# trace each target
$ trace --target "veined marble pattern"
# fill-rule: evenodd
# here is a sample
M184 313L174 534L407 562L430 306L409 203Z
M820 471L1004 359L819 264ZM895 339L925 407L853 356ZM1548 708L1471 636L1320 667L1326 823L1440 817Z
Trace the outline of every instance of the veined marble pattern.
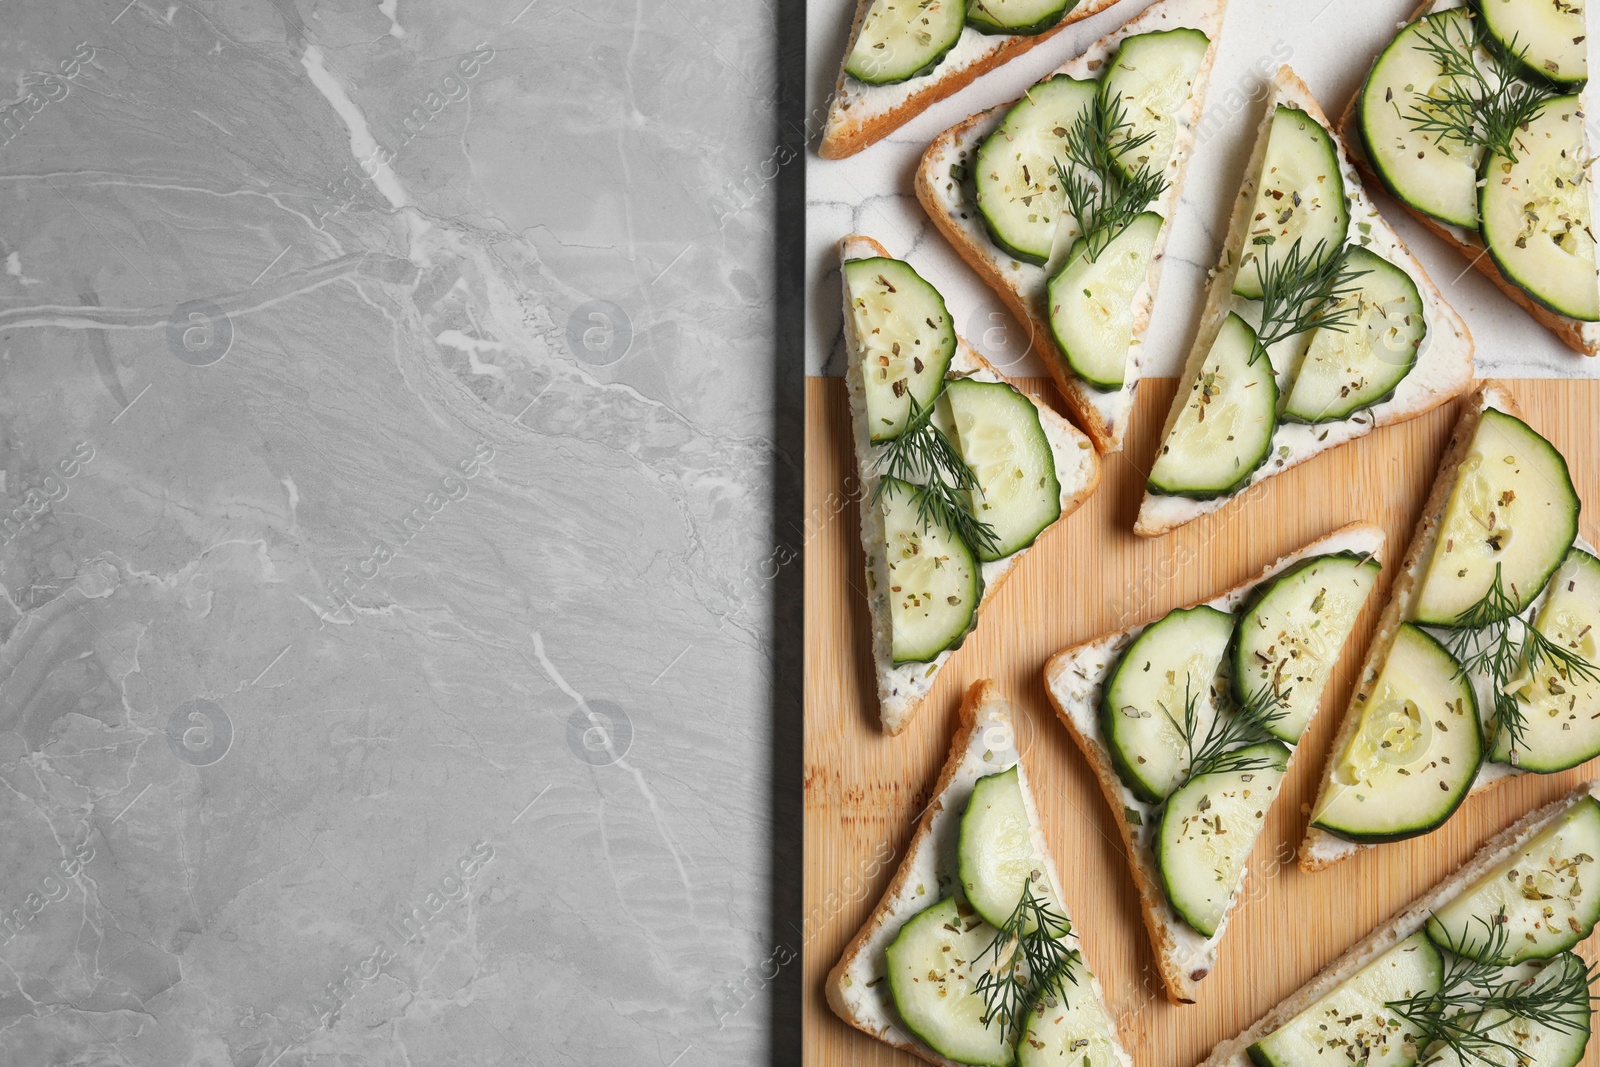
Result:
M772 486L787 458L774 448L772 189L755 175L772 156L774 54L772 8L557 0L4 1L0 3L0 834L0 1064L242 1065L351 1064L750 1064L766 1055L770 987L794 955L771 929L774 577L790 561L772 546Z
M1413 0L1384 0L1356 5L1333 0L1231 0L1199 140L1179 206L1146 345L1146 377L1175 377L1188 351L1205 293L1207 272L1220 256L1220 242L1274 72L1285 62L1304 78L1326 111L1337 119L1358 88L1376 54L1416 6ZM907 257L945 296L960 333L1008 374L1046 374L1037 354L1027 351L1026 333L927 220L910 187L921 152L936 135L975 112L1006 102L1148 6L1147 0L1122 0L935 105L881 142L845 160L807 159L806 277L813 299L808 309L807 371L812 374L844 373L836 241L851 231L875 237L897 257ZM1374 191L1378 206L1467 322L1475 338L1477 371L1484 377L1600 377L1600 360L1574 354L1495 288L1461 254L1428 232L1380 191ZM806 107L813 132L819 136L857 0L809 0ZM1600 62L1600 40L1590 37L1591 63ZM1600 126L1591 122L1590 137L1600 136Z

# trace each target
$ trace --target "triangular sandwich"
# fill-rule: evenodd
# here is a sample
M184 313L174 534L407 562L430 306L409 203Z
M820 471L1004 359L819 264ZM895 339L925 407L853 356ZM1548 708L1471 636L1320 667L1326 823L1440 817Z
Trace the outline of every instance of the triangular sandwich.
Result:
M1415 418L1465 391L1473 381L1473 344L1466 326L1386 221L1377 214L1342 144L1303 82L1286 67L1279 70L1185 369L1148 476L1134 533L1153 537L1205 515L1284 470L1382 426Z
M842 1019L871 1036L939 1065L1132 1067L1097 982L1079 951L1019 752L1011 710L992 681L983 680L968 689L949 756L898 870L886 893L825 981L826 1000Z
M819 153L824 158L845 158L877 142L933 104L954 94L982 75L1041 44L1066 27L1109 7L1115 0L858 0L844 57L828 107Z
M1100 460L1087 437L1059 415L1011 385L956 334L942 296L910 266L867 237L851 236L841 241L848 392L861 491L859 505L876 679L883 727L895 735L908 725L944 664L978 624L979 613L1039 534L1081 504L1099 482Z
M1192 1003L1201 981L1215 969L1227 924L1248 876L1248 862L1301 736L1320 707L1324 691L1379 572L1376 557L1385 541L1381 528L1357 522L1334 532L1275 562L1258 576L1199 604L1177 609L1150 623L1088 641L1051 657L1044 677L1052 703L1098 778L1124 842L1159 971L1173 1003Z
M1076 418L1103 453L1121 449L1144 360L1143 346L1170 232L1200 123L1225 11L1225 0L1160 0L1030 89L1023 98L982 111L943 133L925 150L914 184L924 209L958 253L995 292L1028 333Z
M1375 844L1423 835L1442 825L1468 796L1517 774L1562 772L1600 754L1600 558L1578 532L1580 501L1561 453L1523 420L1514 399L1501 384L1490 382L1464 404L1328 758L1298 862L1306 870L1318 870Z

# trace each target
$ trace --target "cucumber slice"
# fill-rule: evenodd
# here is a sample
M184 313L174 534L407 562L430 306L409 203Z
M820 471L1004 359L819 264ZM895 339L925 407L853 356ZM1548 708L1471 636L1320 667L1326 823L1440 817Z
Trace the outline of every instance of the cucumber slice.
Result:
M1417 1061L1420 1033L1389 1009L1386 1003L1437 992L1441 984L1443 967L1440 953L1420 931L1403 940L1284 1025L1248 1047L1249 1056L1260 1067L1329 1067L1340 1064L1358 1064L1362 1067L1409 1067Z
M1489 945L1488 926L1503 911L1506 932L1505 951L1490 961L1506 965L1557 955L1588 937L1600 916L1600 871L1596 871L1596 857L1600 857L1600 802L1586 796L1561 818L1532 838L1519 852L1489 872L1433 914L1426 928L1435 944L1482 958Z
M945 393L952 421L955 447L976 476L981 492L972 495L970 507L976 517L993 528L1000 542L995 553L978 552L983 561L1003 558L1032 544L1038 535L1060 517L1060 488L1053 455L1036 404L1007 383L958 379L947 382Z
M1580 503L1561 453L1519 419L1493 408L1483 411L1470 450L1463 461L1442 518L1435 547L1415 602L1414 619L1422 624L1451 627L1490 590L1498 569L1503 590L1518 613L1534 601L1566 556L1576 536Z
M893 663L928 662L944 650L958 648L975 624L984 586L980 566L971 549L952 531L941 525L924 523L913 500L914 487L903 481L885 478L881 502L885 526Z
M1481 16L1488 43L1503 55L1518 63L1525 77L1571 91L1581 88L1587 78L1586 25L1585 0L1473 0Z
M1481 762L1482 744L1475 693L1469 681L1460 675L1458 663L1438 641L1417 626L1401 623L1381 671L1366 693L1357 695L1361 717L1355 732L1339 756L1323 806L1313 817L1312 824L1349 840L1375 842L1399 840L1423 834L1443 824L1465 798Z
M1093 106L1098 83L1057 75L1032 87L1022 100L1013 105L1002 122L980 145L974 159L975 203L993 240L1004 251L1027 263L1042 266L1048 262L1062 213L1068 210L1055 166L1056 159L1066 160L1065 140L1079 114Z
M1151 211L1140 214L1102 250L1098 259L1089 259L1086 242L1080 239L1073 244L1060 269L1048 282L1050 325L1059 349L1076 375L1096 388L1109 391L1123 387L1133 332L1133 296L1146 279L1163 218Z
M1229 495L1245 485L1270 454L1276 419L1278 391L1270 356L1259 352L1255 331L1236 313L1228 314L1153 465L1147 484L1150 492L1203 499Z
M1547 773L1568 769L1600 754L1600 682L1542 661L1537 672L1525 676L1515 692L1524 722L1523 745L1513 753L1508 731L1498 731L1490 759L1513 764L1523 770ZM1534 620L1534 627L1554 644L1568 650L1600 670L1600 559L1573 547L1549 584L1551 591Z
M1265 742L1242 750L1242 756L1270 761L1267 767L1245 771L1209 773L1196 776L1174 792L1168 800L1156 834L1156 858L1168 898L1181 919L1206 938L1214 937L1231 903L1244 868L1287 767L1290 750L1278 742Z
M897 83L930 73L960 39L966 20L966 0L873 0L865 16L860 33L844 67L846 73L865 84L880 85Z
M1284 713L1268 727L1275 736L1292 744L1298 741L1318 707L1329 676L1381 570L1372 558L1343 553L1307 558L1256 589L1241 612L1232 647L1234 693L1241 705L1264 686L1270 685L1279 698L1278 710Z
M1349 221L1338 152L1328 131L1302 110L1279 105L1271 125L1254 204L1233 292L1250 300L1262 297L1259 272L1262 259L1285 254L1297 239L1308 259L1321 244L1320 262L1335 255L1345 242Z
M1103 77L1102 91L1108 102L1120 99L1130 128L1127 132L1131 140L1148 134L1152 139L1138 148L1121 152L1116 160L1119 168L1130 175L1145 167L1158 174L1164 171L1170 158L1176 138L1177 115L1193 98L1193 82L1210 46L1210 39L1198 29L1183 28L1135 35L1122 40L1117 55Z
M1538 303L1562 315L1583 321L1600 321L1600 281L1596 272L1595 241L1591 231L1590 187L1585 172L1584 121L1581 96L1572 95L1549 100L1536 118L1518 131L1514 144L1519 158L1515 163L1498 154L1490 154L1483 161L1479 208L1482 235L1493 260L1503 274Z
M1069 957L1058 980L1043 982L1043 991L1037 996L1024 1015L1024 1028L1017 1046L1018 1067L1118 1067L1122 1063L1115 1036L1115 1025L1100 1000L1091 991L1088 970L1076 952Z
M1101 699L1100 722L1114 766L1124 783L1143 800L1156 804L1176 790L1188 772L1188 751L1180 725L1185 719L1185 699L1194 699L1200 737L1214 715L1213 685L1233 629L1234 617L1205 605L1189 609L1176 609L1148 627L1122 654L1105 685Z
M982 960L997 931L974 916L962 914L954 898L947 897L908 920L886 951L890 991L898 1013L908 1029L942 1057L975 1067L1005 1067L1014 1061L1005 1027L985 1025L985 1000L976 993L976 979L982 968Z
M1358 103L1359 128L1368 157L1386 189L1398 199L1417 210L1451 224L1471 230L1478 229L1478 172L1483 152L1482 144L1467 145L1449 138L1439 143L1412 127L1411 113L1429 97L1449 87L1454 79L1444 76L1437 60L1423 46L1430 40L1469 45L1477 40L1471 13L1462 7L1424 16L1404 28L1379 55L1363 84Z
M1477 1013L1469 1025L1485 1039L1464 1059L1452 1048L1442 1047L1429 1056L1425 1067L1574 1067L1583 1058L1590 1032L1590 1015L1586 965L1573 953L1566 953L1544 964L1531 964L1506 969L1488 980L1492 986L1502 986L1511 981L1531 987L1528 991L1562 1021L1556 1025L1510 1015L1502 1010Z
M958 845L958 875L967 901L982 919L997 928L1005 925L1016 911L1025 883L1032 879L1030 891L1035 897L1050 899L1054 893L1043 877L1044 861L1034 850L1030 822L1018 778L1016 766L1004 772L978 779L961 818ZM1054 936L1064 936L1067 930L1060 930Z
M1388 399L1415 365L1426 328L1421 297L1411 277L1398 267L1364 248L1353 248L1347 261L1351 269L1366 272L1357 282L1358 289L1336 305L1356 309L1343 330L1323 327L1314 331L1283 410L1285 421L1311 423L1338 420Z
M1076 6L1078 0L968 0L966 22L979 32L987 34L1034 35L1053 27Z
M957 344L951 317L940 293L905 262L883 257L847 261L843 267L849 296L856 346L864 383L866 412L873 442L893 439L903 433L913 397L923 409L938 397Z

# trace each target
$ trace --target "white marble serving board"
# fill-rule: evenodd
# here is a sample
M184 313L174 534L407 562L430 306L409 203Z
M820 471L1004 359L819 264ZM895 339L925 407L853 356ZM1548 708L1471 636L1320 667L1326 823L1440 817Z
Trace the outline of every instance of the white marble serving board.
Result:
M812 147L807 158L806 275L809 295L807 373L843 374L836 240L850 231L873 236L898 256L905 256L944 294L961 334L1009 375L1044 375L1038 355L1027 351L1026 336L997 298L955 254L928 220L912 192L912 176L923 149L940 132L971 114L1018 97L1023 90L1148 6L1143 0L1125 0L1080 23L931 108L877 144L846 160L822 160L814 151L856 0L809 0L807 34L807 110ZM1175 377L1190 344L1213 263L1274 70L1287 62L1305 79L1325 109L1336 118L1360 85L1373 58L1415 7L1411 0L1378 0L1353 6L1336 0L1231 0L1206 108L1208 136L1200 138L1184 190L1147 342L1146 377ZM1459 253L1429 233L1380 191L1378 205L1469 325L1475 338L1478 374L1507 377L1600 377L1600 360L1574 354L1503 295ZM1596 63L1597 42L1591 37L1591 66Z

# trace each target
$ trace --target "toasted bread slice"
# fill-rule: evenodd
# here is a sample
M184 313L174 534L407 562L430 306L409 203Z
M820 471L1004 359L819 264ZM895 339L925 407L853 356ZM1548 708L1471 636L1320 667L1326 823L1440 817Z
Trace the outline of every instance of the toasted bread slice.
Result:
M1345 751L1361 721L1357 697L1361 690L1375 682L1386 661L1402 621L1410 616L1420 591L1419 582L1432 558L1444 512L1455 485L1459 466L1468 454L1482 413L1491 408L1522 418L1520 408L1503 384L1486 381L1465 403L1446 447L1440 468L1411 541L1393 581L1390 594L1361 671L1356 688L1330 748L1312 811L1317 812L1334 783L1332 777L1338 757ZM1375 845L1353 842L1315 826L1310 826L1299 850L1298 866L1307 871L1318 871ZM1468 795L1474 795L1525 771L1486 759L1481 765Z
M1045 669L1046 688L1060 719L1081 748L1102 789L1122 837L1141 901L1141 908L1169 1000L1179 1004L1193 1003L1201 981L1215 968L1228 920L1227 915L1209 939L1186 924L1170 903L1157 866L1154 844L1154 806L1138 798L1123 782L1113 764L1099 721L1101 694L1120 653L1147 627L1143 625L1103 636L1065 650L1048 659ZM1353 522L1280 559L1252 579L1231 587L1202 604L1235 613L1254 587L1308 557L1347 551L1376 557L1386 541L1382 529L1370 524ZM1230 915L1248 876L1248 866L1242 871L1228 908Z
M1498 288L1571 349L1587 356L1600 355L1600 322L1586 322L1562 315L1538 303L1502 273L1477 232L1455 226L1417 210L1403 200L1394 199L1426 228L1469 258L1472 266L1492 281ZM1352 98L1341 116L1340 125L1354 163L1373 185L1382 189L1383 180L1366 154L1357 113L1360 90ZM1406 19L1407 24L1438 9L1460 6L1453 0L1427 0ZM1591 163L1584 170L1593 184L1593 146L1589 145L1585 157Z
M1244 488L1225 497L1197 499L1146 492L1133 530L1140 536L1157 536L1225 506L1264 481L1327 450L1371 432L1374 428L1414 419L1466 391L1473 382L1473 346L1469 330L1389 224L1377 213L1343 144L1303 82L1286 66L1276 74L1254 151L1235 207L1220 261L1214 272L1194 342L1162 435L1165 441L1188 401L1188 384L1196 379L1218 333L1237 300L1231 295L1248 231L1271 121L1278 105L1301 109L1330 131L1339 153L1350 217L1348 233L1408 275L1420 293L1427 330L1414 366L1388 399L1340 421L1314 424L1280 423L1272 440L1273 453Z
M1600 797L1600 781L1592 781L1578 787L1564 797L1530 813L1487 842L1478 852L1454 873L1356 943L1302 987L1239 1035L1216 1046L1200 1067L1254 1067L1247 1050L1253 1043L1279 1028L1390 949L1425 926L1430 914L1447 904L1483 876L1512 857L1543 830L1567 814L1575 804L1589 796Z
M824 988L829 1005L847 1023L878 1039L944 1067L961 1067L929 1048L903 1028L886 982L886 951L906 921L953 890L957 883L957 846L961 817L977 779L1016 767L1028 814L1035 855L1040 856L1055 900L1062 901L1060 879L1045 840L1016 739L1011 709L992 680L979 680L970 687L960 708L960 719L948 757L897 872L884 895L827 978ZM1114 1050L1122 1067L1131 1067L1132 1061L1119 1042L1114 1042ZM1104 997L1097 979L1089 975L1090 993L1104 1005Z
M859 476L861 533L867 564L874 663L884 731L899 734L912 719L941 669L956 650L946 650L929 662L893 664L885 536L882 511L871 503L880 477L872 459L872 445L866 417L864 383L859 363L847 288L844 315L849 363L846 378ZM1061 514L1063 518L1084 501L1098 484L1102 465L1088 437L1047 406L1034 401L1054 457L1061 494ZM1007 380L960 337L948 374L992 382ZM1015 568L1027 548L1002 559L981 564L985 587L979 613ZM841 241L842 260L890 255L876 240L856 235Z
M957 42L930 73L890 85L868 85L845 73L845 63L854 49L872 0L859 0L835 85L830 101L818 154L827 159L847 158L877 142L932 105L956 93L982 75L1051 39L1065 28L1110 6L1116 0L1082 0L1052 28L1034 35L981 33L968 24Z
M916 195L933 222L967 264L990 286L1029 335L1067 403L1070 412L1104 454L1121 449L1143 361L1143 342L1160 278L1171 221L1180 198L1208 88L1227 0L1160 0L1052 73L1082 79L1095 77L1124 38L1143 33L1182 28L1200 29L1212 43L1195 77L1189 102L1177 115L1177 133L1165 173L1168 188L1150 208L1168 222L1160 228L1147 277L1134 296L1133 332L1124 384L1119 391L1096 389L1074 374L1059 353L1049 323L1047 284L1059 264L1038 266L1017 260L994 244L973 201L972 184L952 175L952 168L969 168L979 145L1000 125L1014 100L974 115L936 137L922 157L914 179Z

